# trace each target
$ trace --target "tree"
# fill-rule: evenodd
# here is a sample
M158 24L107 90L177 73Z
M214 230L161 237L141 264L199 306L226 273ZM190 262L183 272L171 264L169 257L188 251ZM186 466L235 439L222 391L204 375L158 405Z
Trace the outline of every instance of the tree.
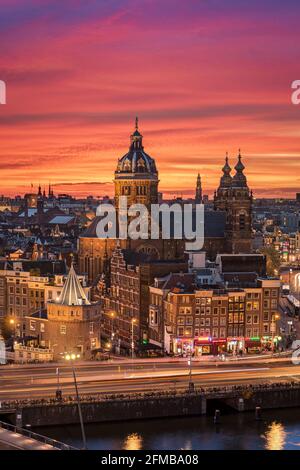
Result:
M0 333L4 339L5 340L7 340L12 337L13 333L13 328L11 324L10 326L8 319L6 318L4 318L0 320Z
M267 272L268 276L269 276L273 277L278 275L278 272L281 264L280 253L273 247L275 246L269 245L271 246L266 246L261 249L261 253L266 256Z

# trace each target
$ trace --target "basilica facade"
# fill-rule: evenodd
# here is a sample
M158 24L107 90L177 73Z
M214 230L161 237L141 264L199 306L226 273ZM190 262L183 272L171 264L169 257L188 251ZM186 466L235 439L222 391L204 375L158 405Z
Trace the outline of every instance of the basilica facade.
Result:
M204 231L205 240L203 249L209 259L214 259L218 253L251 253L252 241L252 193L248 187L241 156L239 152L235 171L235 175L231 177L231 169L229 165L227 155L219 187L215 192L213 209L205 208ZM94 283L107 268L113 253L116 247L143 255L149 261L183 262L185 258L185 240L175 239L137 239L97 238L97 226L100 218L96 216L89 227L79 238L79 271L86 274L90 283ZM120 207L120 196L126 196L128 205L139 203L148 206L158 203L158 189L159 179L155 160L144 151L143 138L138 128L138 123L136 119L135 129L130 138L129 151L122 157L118 161L114 177L115 193L115 205L117 212ZM202 202L201 181L198 176L195 203Z

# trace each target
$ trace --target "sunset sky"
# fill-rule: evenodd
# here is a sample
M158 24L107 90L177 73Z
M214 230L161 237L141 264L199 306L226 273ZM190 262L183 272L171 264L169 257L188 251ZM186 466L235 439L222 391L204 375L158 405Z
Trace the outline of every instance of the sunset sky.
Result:
M1 194L10 195L29 193L31 184L47 186L50 180L56 193L67 192L77 196L113 194L112 180L118 158L127 152L130 134L134 128L134 119L138 114L146 152L156 159L160 180L160 189L166 196L194 194L197 172L201 173L204 192L211 194L218 184L226 150L230 156L230 163L233 167L240 146L249 184L256 196L275 196L294 197L296 191L300 191L300 107L291 104L291 83L300 77L300 0L74 0L0 0L0 79L7 83L7 105L0 105L0 144Z

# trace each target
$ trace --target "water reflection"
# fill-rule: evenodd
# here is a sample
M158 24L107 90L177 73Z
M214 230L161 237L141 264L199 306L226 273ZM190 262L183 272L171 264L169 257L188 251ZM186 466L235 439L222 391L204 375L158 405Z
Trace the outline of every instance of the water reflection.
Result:
M136 433L131 433L124 439L123 448L125 450L141 450L143 441L142 436Z
M116 423L95 423L87 425L88 447L94 450L105 450L110 449L121 450L137 450L141 449L152 450L189 449L193 450L224 449L240 450L244 449L295 450L300 449L300 423L299 416L293 409L264 411L264 418L261 422L256 421L253 412L229 415L223 414L221 424L216 426L211 415L186 418L182 418L133 421ZM37 429L38 432L78 447L82 445L79 425L42 428Z
M272 422L268 427L266 432L264 436L263 437L265 438L266 442L265 448L268 450L280 450L284 449L286 442L286 438L287 434L284 427L281 423L276 422Z

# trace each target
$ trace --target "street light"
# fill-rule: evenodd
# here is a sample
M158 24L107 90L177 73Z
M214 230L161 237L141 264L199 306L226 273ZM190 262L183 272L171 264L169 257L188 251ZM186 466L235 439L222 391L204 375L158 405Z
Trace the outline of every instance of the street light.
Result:
M189 390L191 393L194 389L194 384L192 381L192 341L189 346L188 353L188 364L189 370L188 368L189 382ZM185 333L186 335L190 334L190 333L187 329Z
M131 323L131 354L133 360L134 357L134 324L138 321L134 318L132 318Z
M114 345L115 332L114 331L114 324L115 312L113 311L110 312L111 322L111 333L112 349Z
M77 403L79 416L81 428L82 437L83 445L83 449L86 450L87 448L86 442L86 438L83 420L81 406L80 400L77 383L75 370L74 363L75 360L80 358L80 354L76 354L72 353L70 354L66 354L65 356L65 360L69 362L70 362L72 369L75 388L76 394Z
M15 337L16 335L16 324L15 319L11 318L9 321L10 327L11 325L12 332L12 336Z
M108 359L110 359L110 355L112 348L112 344L110 341L106 343L105 348L108 353Z
M189 373L189 390L191 393L194 389L194 383L192 381L192 355L191 351L190 351L188 359Z
M280 318L280 315L278 314L274 314L276 315L272 315L271 326L272 324L272 350L274 350L274 338L276 331L276 320L277 322Z

